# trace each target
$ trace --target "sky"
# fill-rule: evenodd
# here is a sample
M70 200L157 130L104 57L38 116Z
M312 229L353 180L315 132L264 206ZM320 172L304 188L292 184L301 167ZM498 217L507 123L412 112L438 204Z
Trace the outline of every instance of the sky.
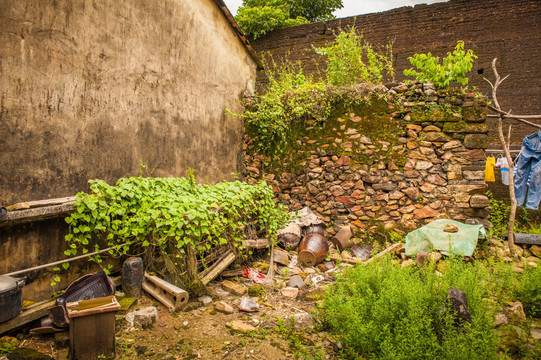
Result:
M384 11L405 6L413 6L417 4L431 4L441 2L445 2L448 0L343 0L344 7L342 9L335 11L334 15L339 18ZM242 0L224 0L224 1L233 15L236 15L238 7L242 4Z

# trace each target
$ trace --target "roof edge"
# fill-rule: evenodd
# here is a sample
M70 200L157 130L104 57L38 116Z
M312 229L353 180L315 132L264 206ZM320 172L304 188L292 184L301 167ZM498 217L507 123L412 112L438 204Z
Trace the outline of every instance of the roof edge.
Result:
M227 19L234 30L238 37L244 45L249 54L253 59L256 63L258 67L258 71L264 69L263 63L257 55L253 48L251 46L246 36L225 4L223 0L213 0L218 6Z

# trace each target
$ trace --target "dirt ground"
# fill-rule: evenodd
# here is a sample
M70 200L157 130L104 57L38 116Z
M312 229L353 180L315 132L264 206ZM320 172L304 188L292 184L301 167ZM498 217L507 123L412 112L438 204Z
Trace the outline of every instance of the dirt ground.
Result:
M133 305L129 311L137 310L152 306L158 309L158 320L150 326L130 326L125 318L125 313L118 313L116 323L116 359L260 359L279 360L303 358L310 359L337 359L336 352L337 346L324 331L320 331L318 325L313 316L317 310L318 300L310 298L309 293L315 293L334 280L333 271L324 274L311 268L308 275L303 268L297 268L293 271L302 271L303 278L313 278L314 282L306 289L301 291L297 299L293 299L283 296L278 289L292 276L288 267L276 266L278 273L274 278L274 285L266 286L266 290L255 297L250 297L259 304L259 311L251 313L238 310L242 296L232 294L222 289L221 284L224 279L219 279L210 283L208 287L209 294L199 298L191 299L184 310L173 313L147 293ZM56 359L65 359L68 351L68 343L56 340L54 335L18 335L21 341L20 346L33 348ZM255 327L255 331L245 332L233 330L230 325L233 320L239 320L243 323ZM219 301L223 301L232 306L234 313L228 314L217 311L214 304ZM250 287L255 281L238 276L229 280Z

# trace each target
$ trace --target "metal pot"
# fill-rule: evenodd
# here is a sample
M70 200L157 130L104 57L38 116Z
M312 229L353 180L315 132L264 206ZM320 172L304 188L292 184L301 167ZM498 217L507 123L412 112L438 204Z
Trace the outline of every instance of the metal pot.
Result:
M24 278L14 278L4 275L0 275L0 310L0 323L8 320L16 316L20 313L22 306L22 288L25 282Z

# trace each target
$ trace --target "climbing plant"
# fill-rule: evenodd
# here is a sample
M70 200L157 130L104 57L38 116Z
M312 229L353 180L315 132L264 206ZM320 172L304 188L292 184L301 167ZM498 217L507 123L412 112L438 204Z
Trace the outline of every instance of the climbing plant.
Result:
M76 197L75 212L66 218L69 228L69 234L64 238L70 245L65 255L72 256L106 247L115 247L109 251L111 255L133 254L153 250L166 253L174 249L183 254L188 247L200 252L208 250L211 246L228 244L237 248L242 248L242 241L246 235L246 227L251 226L269 237L275 236L277 230L284 222L287 216L282 206L275 203L271 189L264 181L253 186L239 181L219 183L215 185L198 185L191 173L188 178L155 178L133 177L119 179L116 185L110 185L102 180L90 180L90 193L79 192Z

